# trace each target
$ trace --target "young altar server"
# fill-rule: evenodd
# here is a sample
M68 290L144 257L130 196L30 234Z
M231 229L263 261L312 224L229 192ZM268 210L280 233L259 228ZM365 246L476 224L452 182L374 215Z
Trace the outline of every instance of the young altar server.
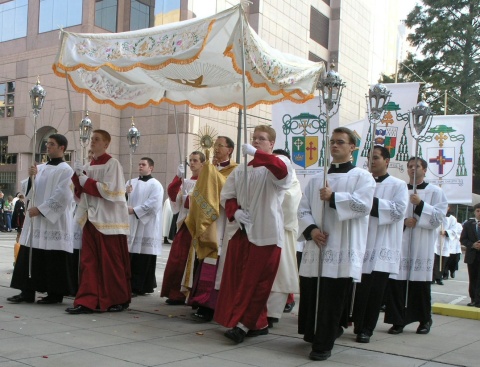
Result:
M190 179L183 179L185 172L183 164L178 165L177 175L173 180L168 187L167 192L170 199L173 213L178 214L177 221L177 232L174 238L165 269L160 297L167 297L166 303L170 305L185 305L186 296L181 290L182 279L184 274L191 244L192 237L185 223L184 223L189 211L190 197L206 158L203 152L195 151L189 155L189 164L192 175Z
M27 191L27 198L31 200L27 209L27 213L20 239L21 244L12 277L11 287L22 290L19 295L7 298L8 302L17 303L25 302L32 303L35 299L35 291L48 292L46 296L36 302L40 304L62 303L64 296L72 295L75 291L73 267L73 193L70 180L73 173L72 168L63 159L68 143L67 139L62 134L51 134L47 140L46 147L49 160L46 164L34 165L29 169L30 176L35 176L34 194L30 180ZM31 262L31 278L29 274L30 240L32 245ZM33 234L32 232L31 220L33 223Z
M128 240L131 268L131 277L132 296L143 295L147 293L153 293L157 286L155 274L156 268L157 256L161 255L162 248L163 234L162 209L164 192L163 187L159 181L152 176L152 172L154 168L154 161L148 157L142 157L139 162L139 177L127 182L128 201L127 201L129 217L130 233Z
M106 151L111 141L111 136L107 131L98 129L93 131L91 139L91 149L94 155L93 159L84 167L80 161L75 162L75 174L71 177L75 187L75 194L80 200L75 213L75 220L83 227L82 236L82 247L80 257L80 281L73 307L65 309L70 314L85 314L97 311L120 312L127 308L131 300L130 267L127 239L129 233L128 214L125 196L125 189L123 169L118 160L110 156Z
M387 171L390 160L390 154L388 149L382 146L375 146L371 166L371 172L376 182L376 185L372 209L370 213L366 251L364 256L361 283L357 284L356 289L353 313L354 331L357 335L355 340L360 343L368 343L376 326L383 301L384 294L390 274L398 274L399 269L403 230L403 222L408 202L408 192L407 185L404 181L389 175Z
M407 168L410 181L408 185L409 193L409 201L404 222L405 229L403 235L400 268L399 274L390 276L385 316L385 323L394 324L387 333L395 335L402 333L405 325L418 321L417 334L428 334L432 325L431 310L431 286L434 256L434 248L439 227L446 213L448 204L447 199L442 189L437 186L424 182L428 162L420 158L411 157L407 164ZM413 192L414 177L416 178L417 192ZM408 295L408 304L404 303Z
M330 142L330 152L333 159L328 171L327 184L324 188L324 173L317 174L311 178L304 192L298 211L300 239L306 240L299 272L300 278L300 302L298 326L299 333L304 335L304 340L313 344L309 357L313 360L325 360L329 358L336 338L343 333L342 320L352 280L359 282L361 278L363 261L366 246L368 218L372 205L375 186L375 181L368 171L356 167L350 162L351 154L356 147L356 138L353 132L347 128L341 127L333 130ZM317 284L320 280L319 293L317 295ZM316 315L316 305L318 301L318 311Z
M272 155L276 137L276 131L269 126L261 125L254 128L252 144L242 144L242 153L254 157L245 171L245 166L241 164L229 175L221 193L221 202L224 207L228 221L237 221L238 229L229 242L214 318L216 322L230 329L223 334L237 344L243 342L246 335L261 335L268 334L267 310L267 302L278 267L284 240L284 228L283 215L281 206L285 192L291 185L292 173L292 166L286 157ZM245 172L248 180L248 190L245 184Z

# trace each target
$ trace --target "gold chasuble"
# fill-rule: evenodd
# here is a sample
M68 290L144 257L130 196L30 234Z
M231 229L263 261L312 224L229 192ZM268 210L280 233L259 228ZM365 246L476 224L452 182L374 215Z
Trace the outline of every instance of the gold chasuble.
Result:
M182 291L187 295L192 286L194 262L196 253L198 259L214 263L218 257L218 250L216 221L219 217L220 213L220 193L227 178L220 171L207 160L198 177L194 190L190 197L190 208L185 223L192 237L192 245L191 245L182 284ZM224 170L229 170L230 166Z

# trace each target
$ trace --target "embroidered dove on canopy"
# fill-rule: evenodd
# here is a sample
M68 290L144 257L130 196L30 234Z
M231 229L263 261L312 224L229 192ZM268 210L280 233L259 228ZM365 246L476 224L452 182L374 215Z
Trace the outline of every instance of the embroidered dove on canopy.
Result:
M267 45L247 23L245 14L240 4L210 17L192 19L146 29L121 33L89 34L72 33L62 30L60 47L53 68L56 75L68 78L75 90L87 94L98 103L108 103L119 109L130 107L142 108L152 104L156 105L165 102L179 105L186 104L194 108L204 108L209 107L222 110L234 107L243 108L242 55L242 41L244 45L246 83L245 87L247 107L250 108L260 103L271 104L285 100L302 103L312 98L318 78L324 70L324 65L281 52Z

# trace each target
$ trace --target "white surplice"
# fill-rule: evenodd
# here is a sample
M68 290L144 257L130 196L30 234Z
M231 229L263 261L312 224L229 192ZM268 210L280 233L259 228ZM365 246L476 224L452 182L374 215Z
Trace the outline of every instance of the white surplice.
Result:
M75 214L75 219L80 225L82 229L88 219L100 233L107 235L129 234L128 213L125 195L125 189L123 169L118 160L111 158L106 163L92 165L92 162L87 163L84 168L86 175L96 181L96 186L101 196L99 197L82 193Z
M461 229L458 233L457 220L453 215L445 216L442 221L443 225L438 228L435 246L435 254L447 257L452 253L453 254L457 252L456 243L459 239L461 234ZM448 236L441 236L440 233L442 230L446 232Z
M243 209L247 208L250 215L251 224L245 226L246 233L250 242L258 246L276 245L282 249L284 241L284 223L282 209L282 204L285 192L291 185L292 175L292 167L290 161L285 156L276 156L285 163L289 174L278 180L273 173L265 166L254 167L250 165L247 169L248 181L248 199L246 193L244 176L245 170L245 165L240 165L229 175L225 184L221 192L221 205L225 207L225 202L230 199L236 198L238 205Z
M167 197L163 204L162 215L163 220L162 218L163 223L162 225L164 237L168 237L169 235L172 220L173 216L170 199Z
M180 228L183 223L189 212L189 208L185 208L185 203L188 196L192 194L194 188L196 183L196 179L192 180L193 179L184 179L179 191L177 194L175 201L170 202L173 215L178 213L177 222L177 232Z
M42 164L37 166L38 172L35 178L35 198L33 206L37 206L42 214L33 218L33 226L32 247L44 250L59 250L73 253L73 188L71 184L71 178L73 174L73 170L65 161L57 165ZM31 227L30 222L31 218L28 214L25 219L20 241L21 244L26 244L29 237ZM27 198L32 201L32 190L29 190Z
M335 194L335 201L336 209L330 208L329 201L325 205L325 227L323 231L329 234L327 243L323 250L323 261L321 265L321 277L340 278L350 277L357 281L361 279L363 261L366 245L368 222L368 217L371 209L375 187L375 181L368 171L355 167L346 173L334 173L328 174L328 185ZM311 178L305 190L300 203L298 212L300 241L304 239L303 233L311 224L322 228L322 215L324 203L320 198L320 190L323 186L323 171ZM306 242L303 253L299 274L304 277L318 277L320 250L313 240Z
M403 181L392 176L389 176L380 182L377 182L374 197L378 198L378 217L370 216L368 230L367 245L364 258L363 269L363 273L370 274L375 271L397 274L399 270L405 212L408 204L408 191L407 184Z
M279 266L275 280L272 287L272 292L291 293L299 293L299 283L296 256L296 247L298 235L298 219L297 214L298 208L302 195L300 184L296 176L294 170L292 173L292 185L285 193L284 199L282 205L282 209L284 217L285 239L284 246L281 253Z
M461 223L457 222L456 224L456 228L457 238L451 244L450 252L453 254L461 254L462 252L460 238L461 234L463 230L463 227Z
M130 233L128 241L129 252L137 254L157 255L161 255L163 238L162 206L163 206L164 189L160 182L154 178L143 181L136 178L126 183L132 185L132 191L129 195L127 205L133 208L135 214L129 215Z
M413 217L417 219L415 228L405 228L402 241L402 250L399 275L390 275L391 279L418 281L431 281L433 272L434 254L435 241L438 233L438 229L447 210L448 204L447 199L442 189L432 184L428 184L424 189L417 189L417 193L424 203L424 205L421 215L413 214ZM409 201L405 217L412 217L413 209L413 204ZM413 190L409 190L409 195L413 194Z

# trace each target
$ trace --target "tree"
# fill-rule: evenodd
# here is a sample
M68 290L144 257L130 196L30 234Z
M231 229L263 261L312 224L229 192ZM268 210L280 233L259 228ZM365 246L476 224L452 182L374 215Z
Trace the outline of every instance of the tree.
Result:
M423 81L427 83L421 87L421 92L436 114L445 114L445 108L444 97L447 92L447 114L480 114L480 0L423 0L421 4L417 4L407 17L405 24L411 31L407 38L416 49L416 53L409 53L399 68L398 81ZM475 121L474 158L474 174L480 177L480 121L477 117ZM382 76L382 82L392 81L392 77Z

